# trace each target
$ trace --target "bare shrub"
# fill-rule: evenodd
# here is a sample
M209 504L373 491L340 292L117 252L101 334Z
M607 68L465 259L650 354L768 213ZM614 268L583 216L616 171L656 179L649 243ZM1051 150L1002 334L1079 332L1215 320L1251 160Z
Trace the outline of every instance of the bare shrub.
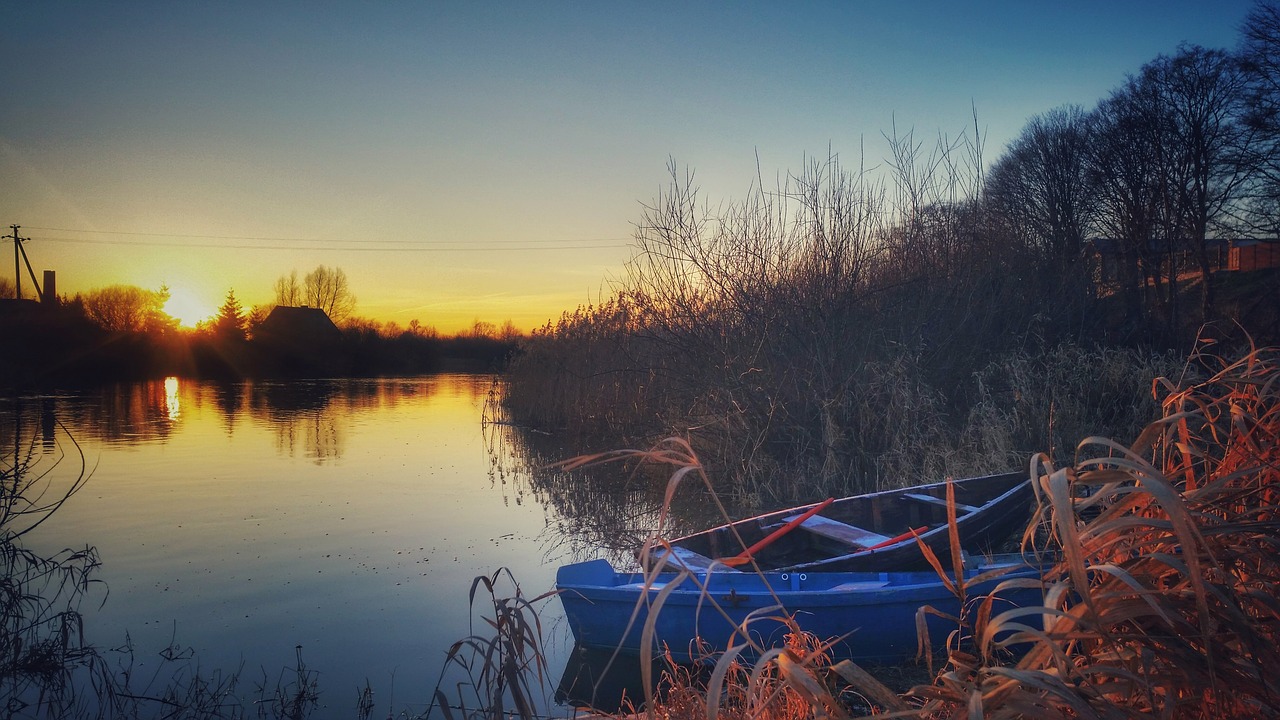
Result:
M566 315L531 336L510 368L507 402L515 418L545 429L563 429L611 444L672 434L688 437L700 455L726 482L721 491L738 499L759 502L863 489L890 473L912 479L946 468L945 454L922 452L922 445L948 441L946 397L928 375L941 365L950 374L956 339L966 326L949 323L947 334L928 331L932 311L919 297L929 274L971 252L972 213L957 215L936 205L965 171L950 157L950 143L927 160L936 167L907 177L938 176L911 191L920 217L947 218L953 242L943 248L928 235L894 238L890 222L898 213L863 168L847 172L836 157L811 162L770 192L755 183L744 201L711 211L701 200L691 174L679 175L673 164L671 187L647 207L636 233L636 249L627 277L608 301ZM896 257L892 273L885 263Z
M932 149L909 133L891 138L891 193L862 167L847 170L835 156L808 164L769 191L758 178L742 201L711 208L702 200L692 174L671 167L671 184L646 208L636 230L636 249L625 276L608 300L564 315L529 338L510 368L505 403L519 422L585 439L577 446L643 444L668 435L685 436L721 482L719 491L737 504L773 503L894 486L948 475L1009 469L992 465L1041 446L1014 443L996 456L980 451L964 425L971 415L975 371L1028 347L1052 326L1050 316L1038 313L1025 253L1008 244L1007 234L990 231L980 200L981 143L977 132L939 139ZM985 418L1016 421L989 410ZM981 428L992 442L1001 433Z

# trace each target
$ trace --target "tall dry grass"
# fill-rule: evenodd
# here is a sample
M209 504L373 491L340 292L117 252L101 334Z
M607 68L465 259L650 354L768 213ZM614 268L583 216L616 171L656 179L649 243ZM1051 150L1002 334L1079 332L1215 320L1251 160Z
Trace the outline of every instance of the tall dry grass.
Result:
M1154 386L1164 414L1128 446L1097 436L1082 441L1070 466L1058 467L1044 454L1034 457L1030 468L1042 501L1023 536L1026 548L1057 553L1062 558L1038 580L1006 580L991 596L971 598L954 634L939 640L947 660L933 680L898 696L861 668L845 661L830 669L792 653L765 658L736 689L760 695L746 706L769 697L801 698L771 717L796 718L843 716L848 705L832 705L836 683L858 690L870 714L898 717L1189 718L1276 717L1280 710L1280 574L1280 350L1255 349L1232 361L1200 349L1180 377L1159 379ZM650 711L654 717L718 717L715 692L686 681L670 708L659 701ZM1001 609L999 593L1028 585L1043 588L1044 606ZM930 557L940 572L948 562Z
M1280 680L1273 672L1280 664L1280 603L1276 603L1280 565L1276 551L1280 468L1280 354L1276 349L1255 349L1236 360L1221 359L1202 347L1182 378L1161 378L1155 386L1164 414L1127 447L1098 436L1081 442L1073 465L1059 469L1041 455L1032 462L1044 501L1026 540L1041 526L1065 560L1044 578L1048 586L1045 608L1005 612L975 629L983 650L973 658L954 657L944 682L925 692L928 712L956 711L1046 716L1069 712L1084 717L1259 717L1280 714ZM1012 643L1029 643L1032 647L1016 664L990 663L994 649ZM992 638L1002 629L1016 632L998 643Z
M1043 452L1032 457L1029 469L1040 499L1023 537L1024 552L1057 559L1036 579L1005 579L991 594L976 595L971 588L988 577L954 585L965 607L948 637L921 637L923 663L942 662L930 681L899 694L854 662L827 663L821 640L796 633L790 647L761 651L754 665L741 661L741 647L719 655L710 674L690 673L673 664L663 678L664 692L648 694L643 712L652 718L769 718L775 720L838 717L859 713L887 717L1200 718L1280 716L1280 552L1280 348L1253 348L1233 359L1215 354L1216 346L1206 341L1179 371L1147 384L1163 413L1127 446L1100 436L1085 437L1064 467ZM691 445L675 439L648 452L622 451L583 458L580 463L640 458L677 467L667 490L668 501L687 477L710 483ZM1011 608L1000 595L1031 586L1043 592L1044 605ZM955 539L950 557L938 558L921 548L940 575L964 565Z
M1090 343L1089 328L1060 320L1066 303L1044 285L1037 255L1015 241L981 203L981 141L975 131L928 146L908 134L894 139L888 185L861 166L846 166L836 157L811 161L770 188L758 176L741 200L710 207L690 174L671 169L671 183L646 208L636 225L635 248L626 273L598 303L566 314L529 337L510 366L504 402L519 423L578 439L577 453L605 447L642 446L671 435L687 438L720 482L718 491L735 503L756 506L867 491L945 475L978 475L992 469L995 436L982 437L966 430L974 410L985 409L982 429L995 420L1008 420L1002 451L1023 456L1042 447L1038 428L1031 446L1017 423L1047 424L1047 406L1002 407L982 396L977 377L1010 358L1035 357L1065 338Z
M955 451L961 455L973 455L959 464L981 467L985 461L992 471L1021 466L1031 451L1041 451L1057 462L1069 461L1072 449L1082 439L1092 436L1117 437L1132 436L1161 415L1160 405L1149 389L1151 378L1176 376L1186 361L1174 354L1118 348L1089 349L1072 343L1067 343L1031 352L1018 352L996 359L974 374L967 403L968 411Z

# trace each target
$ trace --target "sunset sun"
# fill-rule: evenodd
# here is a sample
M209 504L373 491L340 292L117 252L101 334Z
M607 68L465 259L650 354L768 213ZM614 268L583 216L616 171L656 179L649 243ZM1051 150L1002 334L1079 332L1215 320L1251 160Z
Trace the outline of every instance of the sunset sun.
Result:
M189 290L182 288L171 288L169 298L164 306L164 312L178 321L181 326L194 328L198 322L211 318L216 314L216 309Z

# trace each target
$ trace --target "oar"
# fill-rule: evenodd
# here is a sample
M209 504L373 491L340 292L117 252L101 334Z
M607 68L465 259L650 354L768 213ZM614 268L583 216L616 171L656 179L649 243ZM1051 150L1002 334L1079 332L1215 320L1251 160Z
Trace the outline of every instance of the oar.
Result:
M921 527L909 530L901 535L891 538L866 548L863 550L874 550L889 546L906 540L919 533L925 532L929 526L921 526Z
M722 558L718 561L730 567L735 567L749 562L753 554L765 548L784 535L788 533L835 501L832 496L811 508L751 546L739 555L727 558Z

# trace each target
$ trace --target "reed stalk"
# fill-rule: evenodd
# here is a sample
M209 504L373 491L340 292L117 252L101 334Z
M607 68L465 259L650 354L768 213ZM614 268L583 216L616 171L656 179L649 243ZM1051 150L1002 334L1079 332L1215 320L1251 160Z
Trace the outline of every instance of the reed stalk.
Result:
M1069 465L1060 467L1044 452L1033 456L1028 469L1038 493L1037 508L1023 535L1024 552L1057 559L1038 578L1006 579L987 595L970 590L987 576L954 585L964 609L947 638L931 638L921 632L921 661L944 658L932 680L898 695L856 663L826 663L821 639L796 634L788 647L762 651L753 666L741 662L741 645L720 655L708 680L673 668L663 676L666 691L648 696L645 711L652 718L841 718L860 707L875 716L908 717L1179 718L1270 717L1280 714L1280 623L1280 554L1276 553L1280 507L1280 350L1253 347L1236 359L1215 355L1212 343L1203 344L1178 375L1158 378L1152 388L1163 414L1127 446L1097 435L1081 440ZM665 447L595 456L593 462L636 456L677 465L667 497L685 476L706 476L689 444L670 440ZM939 558L921 548L941 576L962 577L958 538L953 536L951 557ZM1043 605L1010 607L1000 595L1028 587L1042 590Z

